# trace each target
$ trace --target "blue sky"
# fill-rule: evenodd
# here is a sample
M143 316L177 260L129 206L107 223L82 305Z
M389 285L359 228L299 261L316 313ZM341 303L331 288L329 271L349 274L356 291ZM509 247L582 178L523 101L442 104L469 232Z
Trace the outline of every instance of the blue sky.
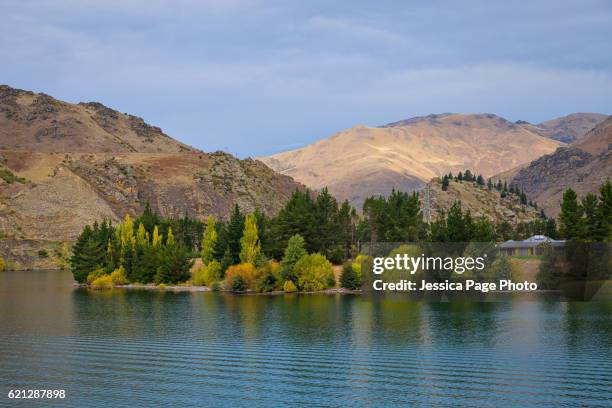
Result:
M357 124L378 125L419 115L444 112L492 112L513 120L524 119L535 123L576 111L612 114L612 2L605 0L511 2L507 1L276 1L238 0L112 1L54 0L48 1L4 0L0 3L0 83L46 93L71 102L96 100L123 112L137 114L179 140L208 151L222 149L241 157L264 155L303 145Z

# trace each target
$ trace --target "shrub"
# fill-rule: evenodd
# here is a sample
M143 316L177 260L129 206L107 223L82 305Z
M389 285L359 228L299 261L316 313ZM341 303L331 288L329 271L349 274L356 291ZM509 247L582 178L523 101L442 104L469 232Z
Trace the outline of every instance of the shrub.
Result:
M235 275L232 279L231 284L231 288L232 292L244 292L247 290L247 286L246 282L241 275Z
M324 256L316 252L315 254L307 255L301 258L295 265L294 272L298 280L298 289L306 291L316 291L323 290L331 286L335 285L335 280L332 265Z
M292 293L297 291L297 289L295 285L292 280L286 280L283 287L284 292L288 293Z
M216 292L220 291L221 287L220 282L218 281L214 281L216 282L213 282L210 288L211 288L211 290Z
M86 281L88 285L90 285L97 279L105 275L106 275L106 273L104 269L100 267L94 270L87 275Z
M122 266L117 269L114 270L110 275L112 281L114 285L125 285L129 283L126 274L125 270Z
M340 278L340 283L342 287L350 290L354 290L360 287L361 283L357 276L356 272L350 262L346 262L343 266L342 271Z
M0 178L4 180L7 184L12 184L16 182L24 184L27 180L24 178L16 176L16 175L9 170L5 168L1 168L3 169L0 169Z
M167 284L163 283L160 283L158 286L159 289L164 290L167 288Z
M49 256L47 251L43 249L42 249L38 251L38 256L41 258L47 258Z
M241 264L233 265L228 268L225 273L224 286L225 288L232 289L234 280L235 277L240 276L243 282L247 289L254 289L256 281L258 277L258 272L254 265L249 263L243 263Z
M282 280L280 272L280 263L272 261L268 261L260 267L258 269L258 278L256 282L256 289L260 292L270 292L276 290L280 290L282 287Z
M193 280L193 284L196 286L211 286L215 282L221 280L221 265L218 261L214 260L205 265L201 267L195 272Z
M0 271L3 271L5 269L6 265L6 263L4 259L0 257Z
M110 289L114 287L112 279L110 275L104 275L95 279L91 284L91 288L97 290Z

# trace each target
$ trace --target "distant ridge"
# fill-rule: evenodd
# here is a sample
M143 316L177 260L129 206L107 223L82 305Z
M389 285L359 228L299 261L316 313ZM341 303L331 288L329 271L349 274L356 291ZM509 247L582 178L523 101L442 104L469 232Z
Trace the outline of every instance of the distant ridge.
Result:
M569 187L573 189L581 196L591 193L597 193L599 186L608 179L612 179L612 115L602 122L574 143L566 147L562 147L550 154L542 156L529 164L506 174L502 174L498 177L506 180L524 189L529 198L538 202L548 215L554 216L558 213L563 191Z
M563 144L491 113L469 114L442 113L413 118L391 123L380 127L356 126L304 147L262 158L265 163L279 172L286 174L314 189L327 186L334 195L342 200L346 199L359 208L366 197L373 195L388 195L393 188L408 191L419 190L428 181L451 171L454 173L468 169L488 177L527 163L545 154L551 153Z

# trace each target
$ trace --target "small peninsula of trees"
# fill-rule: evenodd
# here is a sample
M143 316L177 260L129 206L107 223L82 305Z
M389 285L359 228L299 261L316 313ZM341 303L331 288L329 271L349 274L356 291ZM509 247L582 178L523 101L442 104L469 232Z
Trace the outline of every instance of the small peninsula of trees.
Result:
M495 223L483 217L475 218L457 202L430 223L424 222L419 194L394 191L387 197L370 197L364 201L362 216L346 201L340 204L325 188L316 194L307 191L295 191L277 215L271 218L259 210L246 213L236 204L227 220L219 220L209 215L204 222L185 216L181 218L165 218L156 213L147 205L141 215L134 219L128 214L122 223L113 226L108 220L85 226L75 243L70 261L74 277L77 282L101 288L130 283L153 284L190 284L234 291L314 291L336 286L333 265L344 264L339 281L344 288L355 289L361 284L361 265L364 255L359 255L362 242L496 242L512 239L523 239L536 234L571 240L611 241L612 188L609 181L601 187L599 197L589 193L581 201L571 189L565 192L559 218L559 231L555 220L544 217L532 222L513 226L506 222ZM492 189L498 187L467 170L454 177L449 174L443 180L467 180ZM194 258L200 258L203 265L192 271ZM511 187L507 191L511 194L525 194ZM508 189L501 184L501 191Z

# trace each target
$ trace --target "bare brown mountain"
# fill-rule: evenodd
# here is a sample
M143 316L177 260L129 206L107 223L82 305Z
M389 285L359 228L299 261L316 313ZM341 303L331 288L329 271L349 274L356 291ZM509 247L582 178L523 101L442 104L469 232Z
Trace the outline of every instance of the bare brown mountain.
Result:
M269 214L276 212L296 188L305 188L289 177L276 173L260 161L250 159L240 160L224 152L204 153L178 142L137 117L119 113L98 103L72 104L56 100L48 96L1 86L0 91L0 231L0 253L13 268L57 266L67 255L67 243L75 238L84 224L105 218L117 221L127 213L134 215L141 212L147 202L162 215L179 217L185 215L201 218L211 214L226 218L235 202L248 211L258 208Z
M558 214L563 192L566 188L571 187L581 196L589 192L595 193L603 182L607 179L612 178L612 115L588 132L585 136L569 146L557 149L554 153L543 156L523 168L500 175L499 178L506 179L514 184L523 188L530 199L537 201L549 216L554 216Z
M0 150L24 150L40 152L126 152L171 153L196 150L169 137L157 127L149 125L141 118L116 111L96 102L72 104L58 100L46 94L16 89L5 85L0 85Z
M573 113L568 115L554 119L535 125L530 124L522 121L516 122L519 124L534 132L546 137L566 143L571 143L583 137L586 133L605 120L608 116L603 114L593 113Z
M388 195L392 188L409 191L421 188L431 179L446 173L462 171L468 168L485 176L490 176L531 161L545 154L552 152L563 143L544 137L523 127L492 114L442 114L416 118L379 127L356 126L326 139L296 150L277 154L261 159L275 170L290 176L312 188L317 189L327 186L338 199L348 199L353 205L360 207L366 197L373 195Z

